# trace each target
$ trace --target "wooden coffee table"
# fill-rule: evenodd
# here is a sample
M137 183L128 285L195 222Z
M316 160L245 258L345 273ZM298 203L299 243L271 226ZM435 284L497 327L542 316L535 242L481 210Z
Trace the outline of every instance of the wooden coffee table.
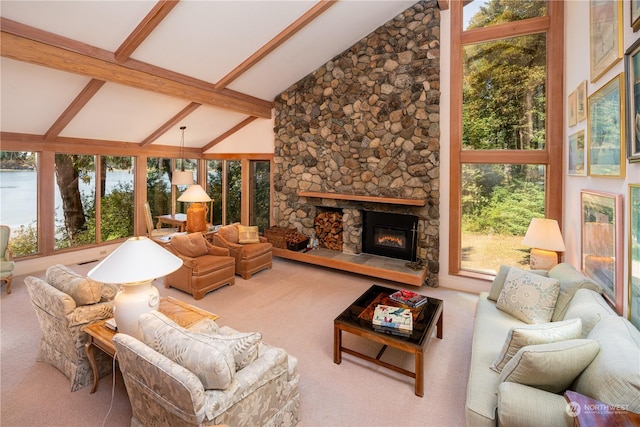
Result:
M374 285L368 290L334 320L334 362L339 365L342 360L342 352L346 353L410 377L415 378L415 395L422 397L424 393L424 374L423 359L424 349L435 328L437 328L436 337L443 338L443 301L435 298L428 298L428 302L416 309L413 331L410 336L401 336L375 331L371 321L372 310L379 300L383 300L383 304L405 307L401 304L391 302L387 297L397 290ZM345 331L384 345L375 358L342 346L342 331ZM392 347L409 353L413 353L415 357L415 373L380 360L387 347Z
M92 368L93 374L93 385L90 394L96 391L99 380L98 369L94 352L94 347L103 351L112 357L115 357L115 347L113 343L113 337L117 332L105 326L106 319L84 327L83 329L88 335L88 340L85 346L85 352ZM187 328L205 318L216 320L219 316L206 311L194 306L171 297L162 297L160 301L158 310L181 326Z

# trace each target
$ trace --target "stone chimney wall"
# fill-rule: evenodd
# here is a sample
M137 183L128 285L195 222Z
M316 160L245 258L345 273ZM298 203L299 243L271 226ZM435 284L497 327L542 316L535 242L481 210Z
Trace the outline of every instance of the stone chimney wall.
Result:
M274 211L276 226L293 227L310 237L317 206L334 206L350 209L361 209L417 215L422 223L418 255L427 260L427 282L436 287L439 268L439 181L440 15L436 0L418 2L333 59L280 94L275 100ZM306 191L423 200L426 206L414 207L388 203L358 202L298 196L298 191Z

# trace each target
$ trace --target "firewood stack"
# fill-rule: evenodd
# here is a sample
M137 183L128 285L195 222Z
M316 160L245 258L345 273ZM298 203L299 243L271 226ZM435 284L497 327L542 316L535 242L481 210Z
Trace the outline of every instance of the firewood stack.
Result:
M342 246L343 242L342 237L343 231L342 212L337 212L327 211L318 214L314 221L315 232L320 247L324 247L333 250L342 251Z

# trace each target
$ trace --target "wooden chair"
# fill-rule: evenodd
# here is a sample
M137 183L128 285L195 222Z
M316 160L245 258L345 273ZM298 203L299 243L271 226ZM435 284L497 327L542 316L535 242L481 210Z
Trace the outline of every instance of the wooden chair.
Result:
M144 202L145 218L146 225L147 227L148 237L157 242L165 243L157 238L164 237L180 231L176 228L155 228L153 223L153 219L149 203L146 201Z
M10 234L10 227L4 225L0 225L0 282L7 282L7 294L11 294L11 285L13 273L15 266L13 259L12 251L9 249L8 245Z

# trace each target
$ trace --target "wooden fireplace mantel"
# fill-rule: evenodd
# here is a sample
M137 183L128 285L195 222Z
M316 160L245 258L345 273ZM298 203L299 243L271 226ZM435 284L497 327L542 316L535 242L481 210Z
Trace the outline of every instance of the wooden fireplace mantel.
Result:
M328 199L370 202L392 204L414 206L426 206L426 200L417 199L395 198L347 194L322 192L300 191L299 190L298 195L304 197L324 198Z

